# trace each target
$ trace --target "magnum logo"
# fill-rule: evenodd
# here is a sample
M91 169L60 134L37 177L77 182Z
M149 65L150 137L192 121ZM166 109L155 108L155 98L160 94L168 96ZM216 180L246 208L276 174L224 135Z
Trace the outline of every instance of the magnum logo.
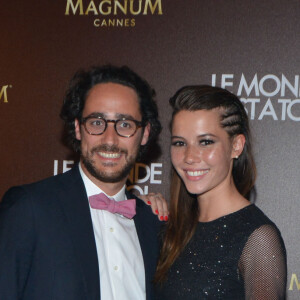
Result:
M8 95L7 90L8 88L12 88L12 85L5 85L1 87L0 85L0 102L8 103Z
M94 27L107 27L111 26L126 27L134 27L136 24L134 16L143 15L163 15L162 6L162 0L93 0L87 1L83 0L66 0L66 6L65 15L77 15L84 16L91 15L101 17L94 20Z

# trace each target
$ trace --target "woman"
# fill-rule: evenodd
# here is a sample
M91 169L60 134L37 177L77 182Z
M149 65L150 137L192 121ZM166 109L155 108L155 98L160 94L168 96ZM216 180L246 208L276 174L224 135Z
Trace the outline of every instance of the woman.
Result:
M236 96L224 89L208 86L188 86L180 89L170 101L173 108L172 122L171 159L175 170L171 186L170 214L165 230L162 248L155 279L157 286L157 299L171 300L200 299L264 299L284 299L286 284L286 254L284 244L279 231L274 223L258 208L249 202L250 193L254 185L256 174L255 164L252 154L251 139L248 118L241 102Z

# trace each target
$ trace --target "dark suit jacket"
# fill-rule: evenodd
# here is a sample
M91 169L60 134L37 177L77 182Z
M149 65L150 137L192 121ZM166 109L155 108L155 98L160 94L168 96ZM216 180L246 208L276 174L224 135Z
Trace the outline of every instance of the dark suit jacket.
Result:
M100 296L99 269L94 235L86 191L77 166L63 174L46 179L37 183L11 188L5 195L0 205L0 300L6 300L99 300ZM150 208L137 198L137 213L134 220L143 255L145 270L147 300L153 299L153 291L151 281L155 271L158 254L158 233L160 226L157 217L153 215Z

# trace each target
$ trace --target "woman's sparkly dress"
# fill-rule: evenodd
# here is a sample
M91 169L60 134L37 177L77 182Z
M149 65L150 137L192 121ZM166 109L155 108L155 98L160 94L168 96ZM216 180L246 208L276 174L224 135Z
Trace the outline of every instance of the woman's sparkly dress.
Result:
M274 223L258 208L253 203L243 209L210 222L199 222L194 235L182 253L169 270L167 279L162 286L157 286L157 300L223 299L234 300L242 299L265 300L285 299L286 277L286 256L285 247L279 231Z

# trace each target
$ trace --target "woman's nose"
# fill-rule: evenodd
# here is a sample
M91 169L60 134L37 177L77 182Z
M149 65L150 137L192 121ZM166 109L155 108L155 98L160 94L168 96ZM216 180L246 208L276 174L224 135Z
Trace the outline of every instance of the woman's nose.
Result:
M185 161L187 164L191 164L196 162L200 162L201 160L201 154L199 150L194 146L187 146L185 154Z

